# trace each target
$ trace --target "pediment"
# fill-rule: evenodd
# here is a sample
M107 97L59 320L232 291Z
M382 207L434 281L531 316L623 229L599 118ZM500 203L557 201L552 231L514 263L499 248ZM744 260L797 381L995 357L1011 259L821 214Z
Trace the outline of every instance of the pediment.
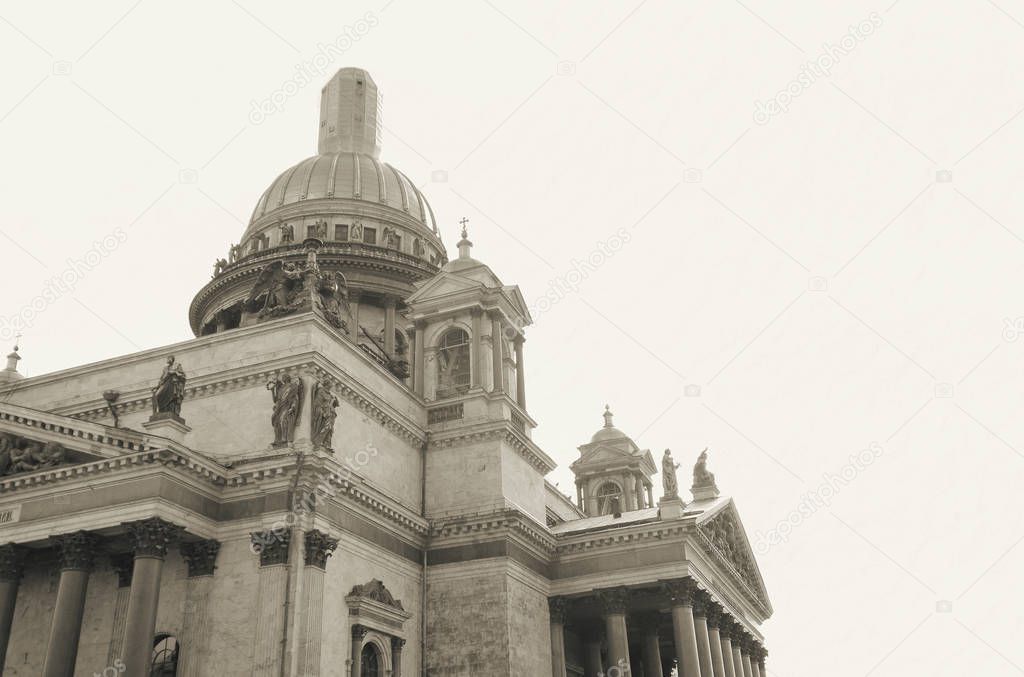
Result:
M601 445L586 451L586 452L572 464L573 468L594 465L600 465L608 463L627 461L639 461L643 458L633 454L631 449L626 449L610 445Z
M722 508L710 514L702 515L697 522L697 530L704 538L704 545L728 566L743 585L764 608L769 615L773 610L752 548L734 503L731 498Z
M4 478L44 471L100 460L101 457L65 447L60 443L0 430L0 477Z
M458 294L469 292L480 294L486 292L486 286L478 281L459 274L442 272L422 283L413 294L409 296L406 302L410 305L421 303Z

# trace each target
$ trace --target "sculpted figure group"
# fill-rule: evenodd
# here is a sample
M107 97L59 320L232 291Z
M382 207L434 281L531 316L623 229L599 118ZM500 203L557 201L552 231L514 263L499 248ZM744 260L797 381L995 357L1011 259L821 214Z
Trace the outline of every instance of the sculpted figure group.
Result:
M18 437L5 433L0 433L0 476L4 476L40 470L61 465L67 461L67 451L60 445L53 442L43 443L38 441Z
M283 374L268 383L266 387L271 393L273 401L271 420L275 435L273 447L285 446L294 442L303 403L303 383L302 378L288 374ZM324 376L313 383L311 395L310 426L310 439L314 447L330 451L340 401L331 388L331 381Z

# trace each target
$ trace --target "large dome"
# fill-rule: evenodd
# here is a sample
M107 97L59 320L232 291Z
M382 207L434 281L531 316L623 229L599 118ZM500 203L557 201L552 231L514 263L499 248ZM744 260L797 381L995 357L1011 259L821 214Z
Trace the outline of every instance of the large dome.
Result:
M433 277L448 260L431 208L422 194L400 170L380 161L381 99L376 85L365 69L342 68L322 88L317 154L293 165L279 175L261 195L240 241L231 247L228 257L217 261L213 279L196 295L190 310L190 322L197 335L227 330L260 321L253 296L257 283L270 266L303 265L307 255L305 241L319 242L320 267L329 274L340 273L348 290L368 310L360 315L356 334L366 329L364 322L375 321L371 307L400 309L419 281Z
M334 204L316 202L315 207L326 212L337 211L351 211L362 202L377 206L386 206L413 220L430 234L436 234L437 230L432 210L423 195L406 176L389 164L381 162L371 155L357 152L340 151L312 156L282 172L263 193L254 209L246 235L266 224L285 219L292 210L287 207L301 203L312 205L316 201L334 201Z

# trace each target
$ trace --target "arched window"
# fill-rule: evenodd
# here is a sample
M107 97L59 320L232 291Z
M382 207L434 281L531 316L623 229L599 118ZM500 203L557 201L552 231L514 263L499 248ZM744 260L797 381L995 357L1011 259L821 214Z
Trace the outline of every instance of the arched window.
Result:
M471 375L470 342L468 333L462 329L454 328L445 333L441 338L438 348L438 379L437 396L446 397L464 392L469 389L471 381Z
M155 641L150 676L155 677L174 677L177 673L179 646L176 638L170 635L158 635Z
M597 493L598 515L619 514L622 512L622 493L620 487L616 484L612 482L606 482L600 486Z
M361 652L361 677L382 677L383 673L381 666L382 662L379 655L376 645L372 643L368 643L363 648Z

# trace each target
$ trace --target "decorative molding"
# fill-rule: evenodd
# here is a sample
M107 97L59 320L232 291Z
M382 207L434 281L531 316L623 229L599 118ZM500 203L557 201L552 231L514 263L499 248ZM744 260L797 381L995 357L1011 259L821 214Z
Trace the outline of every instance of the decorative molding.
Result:
M157 517L152 517L146 519L122 523L123 527L127 530L129 539L132 545L133 554L137 558L143 557L150 558L164 559L167 554L168 547L179 540L180 536L184 531L184 527L166 521Z
M534 468L543 474L547 474L556 468L557 464L535 444L525 436L523 432L516 429L511 420L504 420L489 428L457 432L453 435L432 437L429 442L430 447L436 449L442 449L488 441L499 440L509 445Z
M325 571L327 560L331 557L339 542L338 539L330 537L326 534L317 530L310 530L305 533L304 542L304 560L306 565L315 567Z
M216 568L216 560L221 545L219 541L211 539L182 543L180 549L188 568L188 578L193 578L201 576L212 576Z
M403 606L400 600L396 600L380 579L373 579L367 583L353 587L348 597L369 599L401 611L405 611Z

